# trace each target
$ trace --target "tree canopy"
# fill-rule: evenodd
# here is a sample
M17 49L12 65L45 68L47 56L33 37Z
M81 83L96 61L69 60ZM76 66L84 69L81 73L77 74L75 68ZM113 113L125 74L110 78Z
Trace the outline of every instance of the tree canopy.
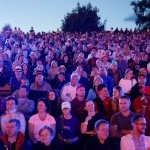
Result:
M62 21L62 25L61 27L64 32L76 32L74 31L81 32L86 32L102 30L106 27L105 26L106 21L105 21L102 23L100 22L101 18L98 14L99 11L97 7L91 7L93 6L89 3L86 5L82 5L81 7L80 3L77 3L77 5L75 9L73 9L71 13L67 13L67 14Z
M136 24L139 28L140 29L144 29L150 27L150 0L140 0L138 1L132 1L131 4L133 7L136 18Z

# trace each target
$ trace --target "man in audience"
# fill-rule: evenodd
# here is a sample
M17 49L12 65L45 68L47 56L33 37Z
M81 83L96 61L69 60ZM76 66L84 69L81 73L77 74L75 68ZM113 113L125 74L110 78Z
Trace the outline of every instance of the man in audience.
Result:
M109 123L105 120L102 119L98 120L95 124L95 128L97 136L90 140L85 144L85 149L83 150L119 150L119 144L113 139L109 138Z
M135 114L132 112L131 112L130 108L131 102L129 97L127 96L122 96L119 100L119 104L120 112L115 113L111 118L111 123L110 121L111 126L110 128L111 136L116 138L120 138L119 139L123 136L130 133L132 129L131 121L133 116L134 118Z
M73 115L74 115L79 119L81 120L79 121L83 121L84 115L85 117L86 110L84 109L85 103L85 87L82 85L78 85L76 89L76 98L71 101L72 111L71 111Z
M15 71L15 76L10 78L10 85L12 92L12 93L18 89L19 89L19 88L21 84L22 74L22 70L21 66L16 66Z
M67 84L63 86L65 87L63 87L61 93L61 97L63 101L72 101L76 96L76 88L79 83L80 77L77 73L72 73L70 80L71 81Z
M146 120L143 115L135 115L137 116L133 117L132 121L133 131L126 135L121 138L121 150L132 150L136 149L143 150L149 150L150 148L150 138L149 136L145 136L145 132L146 126L147 125Z
M29 98L34 100L35 104L37 104L37 101L39 98L46 97L47 91L51 89L51 88L50 84L45 81L44 78L43 72L39 71L36 72L35 82L31 84L30 89Z
M20 129L21 125L19 120L15 119L10 119L7 124L6 131L0 138L0 149L3 150L7 149L8 150L32 150L32 146L30 142L20 131Z
M33 113L35 109L35 104L33 100L30 100L26 97L28 96L29 88L25 85L24 85L20 87L19 90L19 95L18 104L18 108L17 106L18 111L24 114L26 120L30 120L29 119Z

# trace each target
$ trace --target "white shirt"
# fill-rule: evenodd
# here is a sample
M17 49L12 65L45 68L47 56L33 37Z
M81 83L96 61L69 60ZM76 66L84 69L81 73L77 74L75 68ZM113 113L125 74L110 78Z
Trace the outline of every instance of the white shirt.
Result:
M120 147L121 145L121 150L135 150L135 147L133 139L133 135L132 134L128 134L126 135L121 138L121 142ZM150 137L148 136L142 135L140 136L143 136L144 140L145 150L146 150L150 149Z
M124 92L124 93L128 93L129 94L131 89L137 82L135 79L131 80L130 80L123 78L119 81L119 86L122 87L122 88Z
M39 134L40 129L45 126L51 126L52 124L56 124L56 122L53 116L52 116L48 114L47 113L46 119L42 121L39 117L39 116L40 115L36 114L32 116L31 116L29 120L29 123L33 125L34 126L33 131L33 133L37 141L40 141Z
M72 86L69 82L69 84L64 85L63 89L62 87L61 97L63 101L72 101L76 96L76 87L78 86L73 87L75 86Z

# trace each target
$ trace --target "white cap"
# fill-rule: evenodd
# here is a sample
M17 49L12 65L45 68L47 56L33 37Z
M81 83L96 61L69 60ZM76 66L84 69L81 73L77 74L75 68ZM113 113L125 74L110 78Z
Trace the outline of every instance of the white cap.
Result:
M71 109L71 105L70 102L62 102L61 107L62 110L65 108Z

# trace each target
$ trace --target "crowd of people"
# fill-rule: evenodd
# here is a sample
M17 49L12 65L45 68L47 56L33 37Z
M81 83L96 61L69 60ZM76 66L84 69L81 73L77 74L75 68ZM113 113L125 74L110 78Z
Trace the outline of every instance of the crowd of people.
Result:
M100 149L105 150L139 150L143 150L150 149L150 55L150 30L141 31L136 29L134 30L118 30L118 29L107 31L84 33L64 33L60 31L45 33L46 32L36 33L32 27L30 31L26 33L19 28L2 30L0 34L0 87L10 86L11 94L6 97L0 96L0 150L23 150L27 149L44 150L77 150L96 150Z

